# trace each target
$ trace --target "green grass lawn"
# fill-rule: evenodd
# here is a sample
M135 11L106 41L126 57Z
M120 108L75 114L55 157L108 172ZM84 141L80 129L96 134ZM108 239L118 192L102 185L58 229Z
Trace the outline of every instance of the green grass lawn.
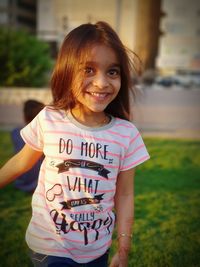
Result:
M145 142L151 155L151 159L137 169L135 181L135 213L134 236L132 250L130 254L129 267L195 267L200 266L200 141L186 140L172 140L153 138L146 138ZM24 240L25 231L31 215L31 196L15 189L11 184L0 191L0 265L6 267L27 267L32 266L28 257L28 250ZM0 164L2 165L12 154L12 148L10 142L9 134L4 132L0 132ZM117 243L115 239L114 240L111 250L112 255Z

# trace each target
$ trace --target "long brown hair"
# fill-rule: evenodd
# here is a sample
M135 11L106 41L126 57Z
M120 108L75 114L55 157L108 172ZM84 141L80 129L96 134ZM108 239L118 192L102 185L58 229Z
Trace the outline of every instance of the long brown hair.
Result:
M129 120L130 118L130 91L134 91L132 80L133 75L136 70L134 59L138 59L138 57L124 46L115 31L105 22L100 21L95 24L87 23L88 24L83 24L71 31L65 38L61 47L51 80L51 87L53 98L53 105L55 108L68 110L75 107L76 97L72 92L72 83L75 78L80 62L83 62L90 50L92 45L97 44L103 44L110 47L114 50L119 61L121 77L121 88L116 98L106 107L105 112L116 117Z

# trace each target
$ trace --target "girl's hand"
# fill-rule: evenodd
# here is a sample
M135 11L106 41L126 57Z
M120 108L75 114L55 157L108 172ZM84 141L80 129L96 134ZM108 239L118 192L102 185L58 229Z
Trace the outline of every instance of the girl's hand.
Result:
M113 257L109 266L110 267L119 267L119 256L117 252Z
M112 259L109 267L127 267L128 265L128 254L123 252L124 251L119 251L121 252L118 252L114 255Z

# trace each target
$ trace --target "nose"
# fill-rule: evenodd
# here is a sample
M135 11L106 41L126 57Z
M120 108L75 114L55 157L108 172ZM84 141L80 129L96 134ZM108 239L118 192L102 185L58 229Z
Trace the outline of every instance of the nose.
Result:
M104 88L108 86L109 84L108 79L106 75L102 73L98 73L100 74L96 74L93 80L93 85L96 87L100 88Z

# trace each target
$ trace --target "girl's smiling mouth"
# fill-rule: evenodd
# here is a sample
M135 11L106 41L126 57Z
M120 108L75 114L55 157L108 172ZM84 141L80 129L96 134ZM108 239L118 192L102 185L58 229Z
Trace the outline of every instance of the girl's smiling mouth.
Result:
M86 93L98 100L103 100L107 98L110 94L111 93L105 92L93 92L87 91Z

